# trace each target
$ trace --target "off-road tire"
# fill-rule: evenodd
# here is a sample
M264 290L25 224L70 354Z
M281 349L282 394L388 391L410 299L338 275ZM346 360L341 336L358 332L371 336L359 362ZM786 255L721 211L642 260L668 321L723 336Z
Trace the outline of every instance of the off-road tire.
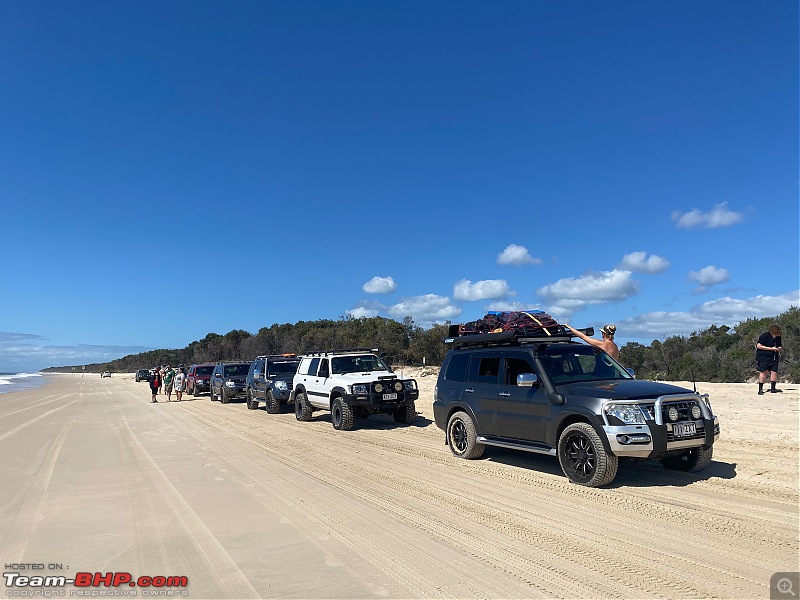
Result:
M258 402L253 402L252 397L252 391L248 388L247 392L246 393L246 400L247 408L250 410L254 410L258 408Z
M354 417L352 407L348 404L340 397L336 397L332 402L331 411L331 421L334 429L348 431L353 429Z
M313 411L311 405L308 403L305 392L298 392L295 396L295 416L298 421L307 421L311 420Z
M196 385L193 385L190 393L192 394L190 395L194 397L198 396Z
M558 457L562 470L571 482L589 487L597 487L609 484L617 474L619 458L605 451L601 439L593 427L589 423L578 422L566 427L559 438L558 445Z
M448 421L447 428L447 440L452 453L459 458L472 459L476 459L481 457L485 449L485 445L477 442L477 435L474 423L472 419L466 412L458 411L453 414Z
M711 462L713 455L713 447L706 449L700 447L689 449L684 455L668 457L660 460L661 464L667 469L688 472L699 472L706 468Z
M395 410L392 415L395 422L410 425L412 424L416 417L416 410L414 401L410 401Z
M220 390L220 399L222 403L223 404L227 404L229 401L229 399L226 392L226 387L223 385Z
M215 396L213 388L214 387L210 385L209 388L209 393L210 399L211 401L215 401Z
M280 411L281 405L279 400L275 398L271 390L267 390L266 395L266 412L270 414L278 414Z

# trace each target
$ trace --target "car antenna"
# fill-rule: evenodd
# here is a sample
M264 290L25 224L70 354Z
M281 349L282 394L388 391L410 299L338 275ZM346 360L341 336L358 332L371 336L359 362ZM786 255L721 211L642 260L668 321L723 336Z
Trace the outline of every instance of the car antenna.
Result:
M696 385L695 376L694 372L693 367L690 369L691 373L693 386L694 393L697 394L697 390Z

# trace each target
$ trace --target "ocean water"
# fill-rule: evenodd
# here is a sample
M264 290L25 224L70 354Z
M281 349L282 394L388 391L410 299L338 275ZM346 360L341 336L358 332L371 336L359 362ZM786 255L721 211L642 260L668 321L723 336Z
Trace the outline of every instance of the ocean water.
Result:
M39 387L45 383L45 377L38 373L0 373L0 394L12 392Z

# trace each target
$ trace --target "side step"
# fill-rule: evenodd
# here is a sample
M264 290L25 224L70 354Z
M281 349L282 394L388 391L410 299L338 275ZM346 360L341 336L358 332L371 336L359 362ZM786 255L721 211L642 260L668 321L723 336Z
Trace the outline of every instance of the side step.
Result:
M529 452L549 455L555 457L557 454L557 449L543 444L530 444L517 442L509 440L482 436L477 436L476 441L482 444Z

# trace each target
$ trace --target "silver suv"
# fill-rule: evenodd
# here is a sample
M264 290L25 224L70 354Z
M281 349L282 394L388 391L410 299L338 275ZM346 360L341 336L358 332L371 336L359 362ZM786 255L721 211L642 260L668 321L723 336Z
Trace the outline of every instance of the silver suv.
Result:
M294 377L290 402L294 402L297 421L309 421L314 410L326 410L331 412L332 426L338 430L352 430L355 417L366 418L373 414L391 414L397 423L411 424L416 416L415 402L419 394L415 379L400 379L378 355L376 349L357 348L311 353L303 357Z

